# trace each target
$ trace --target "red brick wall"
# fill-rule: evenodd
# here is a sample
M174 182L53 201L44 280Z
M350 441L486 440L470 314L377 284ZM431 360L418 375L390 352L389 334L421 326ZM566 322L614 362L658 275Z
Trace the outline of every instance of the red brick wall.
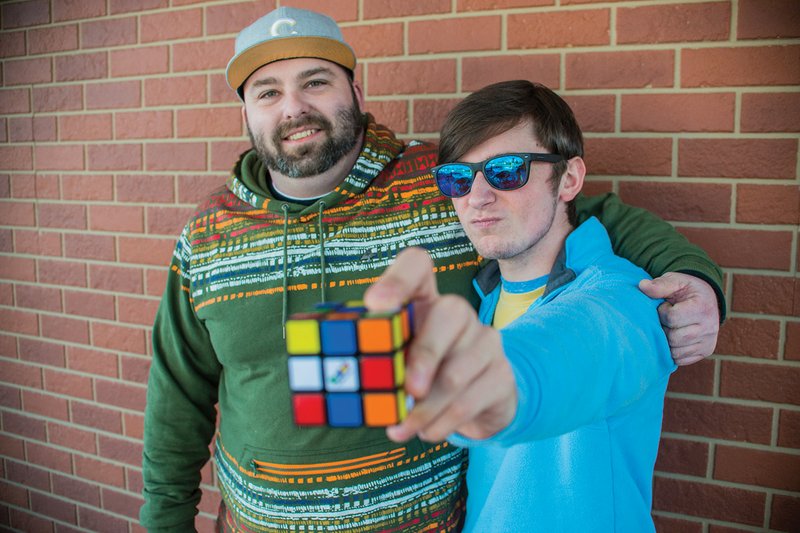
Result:
M655 516L660 531L713 532L800 529L800 283L798 276L800 85L800 4L797 0L665 1L561 0L300 0L284 4L323 10L335 17L356 49L370 111L406 138L435 136L444 114L465 94L495 80L524 77L543 82L566 96L585 130L591 192L611 190L669 220L725 267L730 313L713 358L675 373L666 407L663 439L655 482ZM25 0L0 2L0 422L0 525L27 531L135 531L141 490L140 453L151 322L164 282L172 244L194 203L209 189L222 182L237 153L247 146L237 102L222 77L237 30L275 6L274 1L118 0ZM207 489L199 525L208 532L217 494ZM207 467L206 488L214 481Z

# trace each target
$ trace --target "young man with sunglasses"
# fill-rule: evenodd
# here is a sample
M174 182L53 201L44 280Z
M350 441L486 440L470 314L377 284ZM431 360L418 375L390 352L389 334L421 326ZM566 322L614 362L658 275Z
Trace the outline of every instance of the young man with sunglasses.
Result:
M451 198L461 223L478 252L489 261L473 282L482 301L478 315L464 298L438 295L428 255L421 249L406 250L364 297L371 308L393 307L410 299L415 302L419 328L408 355L407 390L417 401L406 421L387 430L389 437L400 442L416 436L433 441L450 437L450 442L469 449L466 531L619 531L655 531L651 516L652 478L659 442L664 396L670 374L676 368L658 318L658 302L647 297L637 287L648 273L613 253L608 234L595 217L578 224L574 204L585 177L582 134L568 105L549 88L526 81L496 83L472 94L454 108L443 126L435 178L442 193Z
M402 248L421 245L432 253L443 290L467 296L479 261L449 201L439 193L430 173L437 149L429 143L405 143L365 113L362 86L354 79L355 55L333 20L314 12L282 6L241 31L225 76L242 101L242 116L254 145L236 163L226 185L200 205L178 240L153 331L153 351L145 413L142 524L152 531L192 531L200 493L200 470L209 457L209 442L215 438L216 479L224 502L219 513L219 527L225 531L328 530L345 531L426 529L448 531L460 529L464 510L466 453L446 443L427 443L415 438L401 446L389 441L381 428L298 427L293 422L282 324L290 313L309 310L320 300L358 300ZM584 200L581 212L601 211L626 252L653 268L654 275L683 269L703 277L719 289L722 275L709 258L666 224L643 211L625 207L614 197ZM676 336L676 357L704 357L712 352L719 322L714 291L703 281L687 276L676 285L666 275L667 287L694 287L664 317ZM673 243L667 253L653 254L653 243Z

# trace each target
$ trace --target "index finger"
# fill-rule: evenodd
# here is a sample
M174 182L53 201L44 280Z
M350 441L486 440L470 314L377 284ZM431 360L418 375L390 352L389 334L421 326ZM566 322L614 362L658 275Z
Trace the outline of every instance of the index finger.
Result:
M398 308L406 303L413 301L428 304L439 296L435 277L433 271L434 264L427 252L421 248L407 248L397 255L394 262L389 266L375 283L367 289L364 295L364 304L372 311L386 311Z

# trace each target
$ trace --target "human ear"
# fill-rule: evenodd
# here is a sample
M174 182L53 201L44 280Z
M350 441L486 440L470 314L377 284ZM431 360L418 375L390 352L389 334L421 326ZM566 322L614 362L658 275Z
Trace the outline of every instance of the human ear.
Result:
M559 200L566 203L574 199L583 187L586 170L585 163L582 158L577 156L568 160L567 164L567 168L561 179L559 187Z

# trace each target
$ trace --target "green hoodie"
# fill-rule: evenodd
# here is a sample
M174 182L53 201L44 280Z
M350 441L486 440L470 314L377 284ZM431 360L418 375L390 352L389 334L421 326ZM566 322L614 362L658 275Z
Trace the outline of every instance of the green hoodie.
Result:
M146 406L143 469L145 502L140 523L152 531L192 531L199 496L200 470L209 457L209 445L216 432L215 455L219 488L236 526L254 531L301 530L301 526L344 531L423 529L459 530L464 516L466 453L445 443L425 443L417 439L401 445L388 441L382 428L297 428L292 421L285 346L281 327L289 313L309 310L316 302L357 300L403 247L424 246L434 260L440 290L475 299L470 282L480 262L460 226L450 201L440 195L428 170L435 162L436 146L414 142L407 146L370 120L361 153L352 171L335 190L308 206L274 199L269 191L267 171L252 150L241 158L226 186L201 205L179 238L153 332L153 353ZM691 271L716 284L720 295L721 273L707 257L670 227L646 212L622 205L614 195L577 203L580 218L596 215L613 231L625 236L620 251L656 276L668 270ZM669 255L655 254L669 246Z

